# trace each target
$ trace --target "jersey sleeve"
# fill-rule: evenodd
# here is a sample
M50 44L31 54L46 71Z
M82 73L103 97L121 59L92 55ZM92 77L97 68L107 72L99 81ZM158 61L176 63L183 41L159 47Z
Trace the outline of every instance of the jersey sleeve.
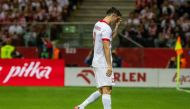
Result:
M105 28L102 32L102 40L105 41L103 40L110 41L111 41L112 34L112 30L108 28Z

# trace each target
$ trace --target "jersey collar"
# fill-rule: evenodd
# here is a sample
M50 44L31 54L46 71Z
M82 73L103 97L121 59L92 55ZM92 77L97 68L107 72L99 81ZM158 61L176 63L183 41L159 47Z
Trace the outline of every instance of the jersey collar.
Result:
M109 25L108 22L107 22L104 20L99 20L99 21L107 24L108 25Z

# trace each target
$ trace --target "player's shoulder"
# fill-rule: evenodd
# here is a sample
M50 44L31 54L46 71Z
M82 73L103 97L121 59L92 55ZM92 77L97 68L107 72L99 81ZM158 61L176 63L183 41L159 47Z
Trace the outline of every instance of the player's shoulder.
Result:
M105 22L101 20L99 21L94 25L96 25L103 28L103 30L107 30L112 31L111 27L109 26L110 25Z

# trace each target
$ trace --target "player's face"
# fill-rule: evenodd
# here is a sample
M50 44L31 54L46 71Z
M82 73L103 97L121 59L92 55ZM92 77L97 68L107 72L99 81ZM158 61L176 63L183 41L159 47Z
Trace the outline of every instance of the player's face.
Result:
M112 23L114 23L114 24L118 22L119 20L120 22L121 16L116 16L118 15L114 14L112 16Z

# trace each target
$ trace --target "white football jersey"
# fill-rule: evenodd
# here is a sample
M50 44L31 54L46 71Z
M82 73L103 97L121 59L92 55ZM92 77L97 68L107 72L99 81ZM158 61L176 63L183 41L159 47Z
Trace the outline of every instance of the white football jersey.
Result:
M112 31L111 27L107 24L108 23L102 20L101 20L97 22L94 27L93 31L94 47L94 55L92 63L93 68L94 67L108 67L105 57L104 53L103 44L103 40L107 40L110 41L110 55L111 53L111 47L112 35ZM112 62L112 56L110 57L111 59Z

